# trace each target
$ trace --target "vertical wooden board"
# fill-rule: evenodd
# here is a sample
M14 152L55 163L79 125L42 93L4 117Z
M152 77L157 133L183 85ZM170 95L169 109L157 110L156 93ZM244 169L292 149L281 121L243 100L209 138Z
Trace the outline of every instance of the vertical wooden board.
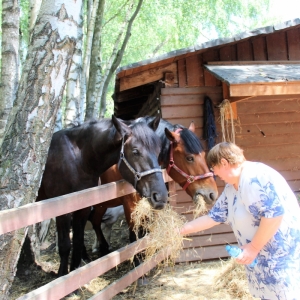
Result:
M287 44L288 50L288 59L291 60L300 60L300 30L299 28L295 28L286 32L287 36L287 40L288 46Z
M229 61L233 60L231 58L231 48L230 46L227 46L223 47L219 49L219 53L220 61Z
M219 60L222 61L236 61L236 46L234 45L230 45L232 46L225 46L219 49Z
M182 59L178 61L178 86L181 87L185 87L187 86L187 82L186 65L186 60L184 59Z
M253 53L253 57L255 61L260 61L267 60L267 50L266 41L265 37L260 37L252 39Z
M205 68L204 73L204 78L205 86L216 86L221 85L221 82L213 75L208 71ZM203 61L204 63L216 61L219 61L219 54L217 50L208 50L202 54Z
M266 36L268 58L268 60L288 60L287 44L286 33L287 32L276 32Z
M246 40L246 41L241 42L237 44L237 60L242 61L252 61L253 59L253 57L252 44L250 40Z
M238 60L237 57L237 45L235 44L236 45L232 45L231 48L231 53L232 61L237 61Z
M200 55L192 55L194 56L187 57L186 60L187 83L188 88L189 87L198 86L204 86L204 77L203 70L202 59Z

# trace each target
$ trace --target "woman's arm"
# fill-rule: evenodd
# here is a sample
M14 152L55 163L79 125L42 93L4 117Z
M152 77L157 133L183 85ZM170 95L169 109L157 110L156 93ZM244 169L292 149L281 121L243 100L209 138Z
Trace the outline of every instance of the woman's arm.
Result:
M278 229L279 228L283 218L283 216L284 215L272 218L268 218L262 217L258 229L250 243L245 245L241 247L243 250L243 255L241 259L237 259L237 263L247 264L251 263L255 258L259 252L276 233Z
M182 235L187 235L187 234L196 232L211 228L211 227L215 227L213 226L217 225L221 223L216 222L210 217L207 215L205 215L187 223L181 228L180 233Z

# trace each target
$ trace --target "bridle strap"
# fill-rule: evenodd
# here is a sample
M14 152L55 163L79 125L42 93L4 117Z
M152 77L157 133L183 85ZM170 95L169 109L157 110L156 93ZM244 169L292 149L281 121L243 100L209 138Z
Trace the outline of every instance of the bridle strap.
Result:
M185 190L186 190L188 186L192 183L197 180L206 178L211 177L215 176L214 175L212 172L208 172L201 175L195 175L197 176L189 175L183 171L178 167L176 165L173 158L173 143L174 142L170 141L170 157L168 166L167 171L168 175L172 168L174 169L188 180L186 181L185 185L182 187L184 191ZM176 130L175 133L179 133L182 129L181 130L180 128Z
M120 158L118 164L118 169L122 160L123 161L131 172L134 174L134 180L135 178L134 187L136 190L136 185L139 180L141 180L141 178L147 175L157 172L162 172L162 169L160 168L154 168L146 171L140 172L135 171L135 169L133 168L125 157L124 150L124 136L122 139L122 144L120 154Z

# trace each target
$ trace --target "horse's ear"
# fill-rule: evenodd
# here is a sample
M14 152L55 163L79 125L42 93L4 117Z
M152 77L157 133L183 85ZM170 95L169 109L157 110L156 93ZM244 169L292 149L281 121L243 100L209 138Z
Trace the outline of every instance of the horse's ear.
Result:
M175 132L171 132L168 128L165 128L165 134L166 136L171 142L176 143L180 141L176 139L179 137L178 136Z
M156 131L157 127L158 128L161 118L159 114L148 124L149 127L153 129L153 131Z
M116 139L120 140L127 135L128 137L132 132L130 128L130 127L125 124L120 120L113 115L112 116L112 121L117 131Z
M193 132L195 132L195 125L193 121L190 123L190 124L188 129Z

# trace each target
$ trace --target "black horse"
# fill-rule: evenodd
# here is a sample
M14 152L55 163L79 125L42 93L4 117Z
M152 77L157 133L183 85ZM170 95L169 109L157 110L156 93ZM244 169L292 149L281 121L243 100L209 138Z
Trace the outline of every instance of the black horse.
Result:
M73 128L59 131L53 135L43 176L37 199L39 201L97 186L100 175L111 166L118 163L120 172L123 178L132 184L140 194L152 200L157 209L163 208L167 200L168 194L158 162L158 157L160 150L160 141L155 132L160 120L159 116L149 124L137 123L127 124L113 116L112 119L88 122ZM58 276L68 274L68 259L71 248L71 243L69 235L71 226L73 231L73 248L70 268L70 272L79 267L84 250L84 230L91 208L87 207L69 214L56 217L56 224L58 235L58 242L60 261Z
M195 129L193 121L188 128L178 124L172 124L162 118L156 131L157 136L160 138L162 147L159 156L159 162L162 168L166 168L171 178L181 186L192 198L196 205L199 200L199 195L209 205L213 204L217 198L218 192L217 186L212 173L210 172L206 162L204 149L200 141L194 133ZM107 209L121 205L123 205L125 215L129 228L129 236L130 242L136 241L136 236L133 230L134 225L131 219L131 215L135 208L136 204L141 198L134 194L130 194L94 206L94 208L89 217L95 231L99 245L99 251L100 257L109 253L109 246L104 236L100 226L103 217ZM122 178L117 166L115 165L101 175L101 183L103 184L119 180ZM138 124L141 123L151 124L155 119L152 117L147 116L136 119L134 122ZM151 206L153 207L153 202L149 201ZM138 265L137 260L134 264Z

